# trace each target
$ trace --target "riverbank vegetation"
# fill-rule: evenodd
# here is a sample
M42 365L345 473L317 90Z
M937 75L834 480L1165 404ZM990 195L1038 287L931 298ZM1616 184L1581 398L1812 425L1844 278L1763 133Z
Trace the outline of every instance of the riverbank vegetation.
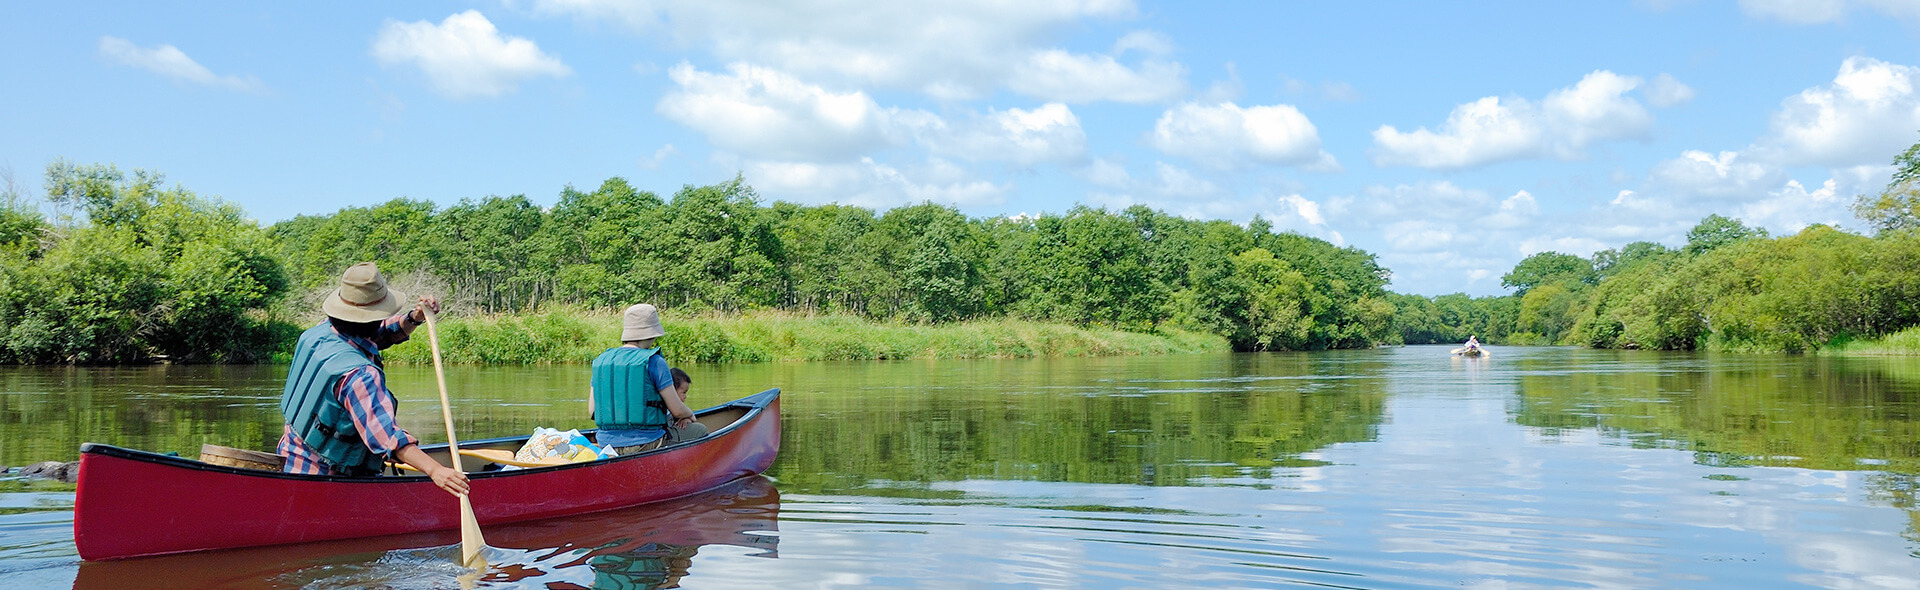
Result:
M741 180L684 187L666 199L614 177L588 193L567 186L550 208L519 195L465 200L447 207L405 198L259 226L234 205L163 184L160 174L55 161L45 172L49 217L7 184L0 219L0 363L128 363L161 358L189 362L259 362L285 354L300 329L319 320L318 303L352 262L376 260L402 291L443 296L456 363L582 362L613 340L612 313L633 301L658 303L688 336L667 343L689 360L735 361L1143 354L1205 350L1311 350L1462 341L1647 349L1913 354L1920 338L1900 331L1920 325L1920 143L1896 158L1894 178L1881 194L1857 198L1854 212L1877 232L1870 237L1819 224L1781 237L1718 214L1704 218L1678 247L1639 241L1583 257L1551 251L1530 255L1501 278L1513 295L1427 297L1386 292L1390 273L1369 253L1252 222L1196 221L1137 206L1118 211L1078 207L1064 213L975 219L930 202L881 212L850 206L766 203Z
M1853 211L1876 232L1870 237L1819 224L1779 237L1730 218L1711 214L1688 232L1686 243L1676 248L1650 242L1636 242L1585 257L1543 251L1525 258L1503 277L1503 285L1516 290L1513 296L1485 298L1396 296L1396 323L1407 343L1459 341L1469 332L1495 343L1576 345L1599 348L1757 352L1816 352L1847 355L1920 355L1920 215L1920 143L1893 159L1896 172L1882 193L1857 197Z
M879 322L849 315L812 316L772 311L725 314L712 313L689 317L669 314L662 320L667 332L660 345L678 362L731 362L1057 357L1181 354L1232 350L1224 337L1175 329L1162 329L1151 333L999 318L926 325L896 322ZM562 308L526 313L480 315L450 318L438 325L444 361L456 363L499 364L586 363L618 341L620 321L618 311ZM394 364L423 364L431 362L427 347L405 346L388 350L387 361Z
M664 199L614 177L590 193L566 188L553 208L541 208L522 195L466 200L446 208L408 198L260 226L232 204L165 185L160 174L61 161L46 169L48 216L9 186L0 218L0 306L0 362L102 364L152 361L257 362L285 356L300 329L319 321L318 301L332 291L340 270L358 260L377 260L402 292L440 294L447 304L449 352L463 362L575 362L613 342L611 313L635 301L655 302L685 324L686 341L668 340L690 359L729 361L1151 354L1213 350L1296 350L1367 347L1393 340L1386 271L1366 252L1252 223L1186 220L1139 206L1117 212L1080 206L1063 214L972 219L949 207L924 203L878 213L857 207L765 203L742 181L687 187Z

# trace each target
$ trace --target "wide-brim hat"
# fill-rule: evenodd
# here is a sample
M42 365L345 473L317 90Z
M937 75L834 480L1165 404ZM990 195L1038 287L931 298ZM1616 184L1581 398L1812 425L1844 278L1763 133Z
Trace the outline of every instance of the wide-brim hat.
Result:
M322 309L330 317L351 322L372 322L385 320L399 312L404 306L405 295L390 288L384 276L372 262L362 262L349 267L343 274L340 286L323 302Z
M657 309L654 305L641 303L630 306L623 313L621 341L635 341L661 337L666 334L658 315Z

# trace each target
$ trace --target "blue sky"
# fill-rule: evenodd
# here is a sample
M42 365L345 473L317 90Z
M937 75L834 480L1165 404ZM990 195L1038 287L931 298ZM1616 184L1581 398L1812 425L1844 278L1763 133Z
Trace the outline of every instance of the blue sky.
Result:
M197 192L238 203L263 223L408 197L449 205L465 198L520 194L549 205L565 185L589 189L616 175L659 194L743 175L764 199L882 209L926 201L953 205L972 217L1062 212L1078 204L1116 209L1139 203L1188 218L1273 221L1276 226L1371 251L1394 273L1393 290L1422 294L1503 294L1498 278L1525 255L1550 250L1580 255L1642 239L1677 245L1698 219L1715 212L1786 234L1816 222L1858 228L1846 205L1885 186L1893 157L1920 138L1920 0L1646 0L1634 2L1138 2L1115 0L890 3L556 0L363 4L334 9L298 4L45 3L3 0L0 11L0 157L23 194L39 195L42 169L57 158L154 170Z

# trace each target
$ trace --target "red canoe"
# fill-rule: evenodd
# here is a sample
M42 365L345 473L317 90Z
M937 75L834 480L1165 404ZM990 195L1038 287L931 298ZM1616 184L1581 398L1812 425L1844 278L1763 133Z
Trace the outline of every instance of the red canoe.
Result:
M83 445L74 516L75 543L83 560L103 560L197 551L458 529L460 516L457 500L420 475L359 478L297 475L213 465L189 459L90 443ZM481 526L615 509L690 495L762 472L774 462L780 440L779 389L773 389L696 413L711 434L695 441L611 459L510 471L480 471L487 461L463 456L463 468L470 472L472 505ZM527 437L464 441L461 448L517 450ZM448 460L444 444L423 448L444 465Z

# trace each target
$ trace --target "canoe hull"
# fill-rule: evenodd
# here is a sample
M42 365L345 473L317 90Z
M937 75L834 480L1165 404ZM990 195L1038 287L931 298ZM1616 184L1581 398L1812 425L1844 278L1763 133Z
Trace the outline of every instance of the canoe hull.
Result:
M458 501L422 476L359 478L306 476L232 468L91 443L82 447L81 472L75 504L75 543L83 560L103 560L207 550L458 529L460 514ZM694 443L605 460L520 471L470 473L472 503L479 524L486 525L608 510L691 495L766 470L776 458L780 437L778 389L705 410L701 414L748 406L746 415Z

